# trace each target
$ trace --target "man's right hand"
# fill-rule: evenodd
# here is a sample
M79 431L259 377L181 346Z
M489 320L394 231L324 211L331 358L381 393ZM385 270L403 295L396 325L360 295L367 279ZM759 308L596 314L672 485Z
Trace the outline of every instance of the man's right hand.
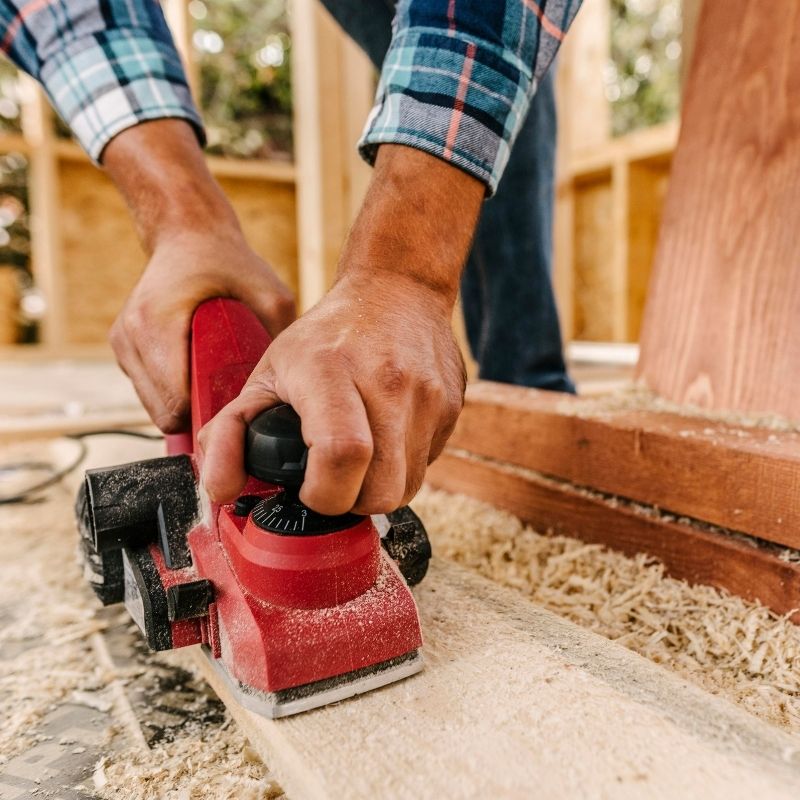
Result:
M122 132L109 143L102 157L103 164L128 203L149 263L112 328L109 338L121 367L131 379L148 413L161 430L168 434L188 429L190 404L188 360L188 344L192 314L204 300L220 296L235 298L249 306L274 338L295 319L293 295L272 269L248 247L232 208L208 170L194 134L186 122L168 119L141 124Z

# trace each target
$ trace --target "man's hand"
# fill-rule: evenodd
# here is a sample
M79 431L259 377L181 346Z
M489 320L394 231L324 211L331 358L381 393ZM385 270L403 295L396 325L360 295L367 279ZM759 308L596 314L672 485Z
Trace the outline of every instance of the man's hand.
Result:
M419 489L427 464L441 452L462 407L465 382L463 363L449 325L460 276L485 189L477 180L432 156L403 146L385 145L380 150L370 191L344 251L336 283L327 296L273 342L240 395L201 431L200 442L204 452L203 480L210 497L220 502L234 499L244 486L243 449L247 424L263 409L288 401L301 416L303 437L310 451L301 500L316 511L333 515L352 510L366 514L392 511L409 500Z
M130 128L111 141L104 154L102 162L123 193L133 213L139 235L151 260L110 331L110 341L121 367L128 374L150 416L162 431L169 433L187 429L189 413L188 341L192 314L202 301L218 296L233 297L248 305L274 337L294 320L294 303L291 293L270 268L247 245L232 209L209 173L190 127L178 120L162 120Z

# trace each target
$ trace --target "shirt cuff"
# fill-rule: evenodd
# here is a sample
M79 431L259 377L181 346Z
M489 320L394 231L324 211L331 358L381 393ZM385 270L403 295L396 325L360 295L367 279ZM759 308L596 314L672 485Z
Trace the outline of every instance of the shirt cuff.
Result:
M491 43L466 37L456 32L451 36L437 29L411 28L395 36L383 65L376 101L359 144L360 154L373 164L379 144L396 143L418 148L457 166L484 182L489 195L494 193L509 157L510 147L524 119L534 87L530 71L508 51Z
M95 162L99 163L104 148L115 135L144 121L165 118L183 118L192 125L202 146L206 140L201 120L192 100L179 56L171 43L156 38L147 30L117 29L104 31L72 41L46 60L39 75L56 110L70 127L81 145Z

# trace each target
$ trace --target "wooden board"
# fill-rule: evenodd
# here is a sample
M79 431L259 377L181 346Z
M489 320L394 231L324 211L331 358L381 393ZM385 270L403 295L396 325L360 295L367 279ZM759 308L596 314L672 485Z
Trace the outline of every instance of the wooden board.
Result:
M362 697L275 723L247 712L237 705L198 650L186 653L213 685L291 798L451 798L536 796L544 798L651 798L700 797L705 799L795 798L800 790L800 753L796 740L623 648L539 608L520 595L455 566L433 560L429 574L416 592L425 640L426 669L420 675ZM160 452L157 442L91 440L91 465L135 459Z
M774 547L763 546L694 524L660 519L653 509L638 508L620 501L612 501L520 468L487 461L461 451L448 450L428 469L427 480L432 486L451 492L466 494L509 511L540 531L573 536L590 543L601 544L628 554L645 553L661 560L670 575L694 584L707 584L763 604L782 615L800 609L800 564L783 561ZM800 624L800 612L793 619Z
M353 700L280 721L268 721L237 705L199 650L193 658L291 798L303 799L528 797L553 798L601 797L620 798L796 798L800 789L800 758L795 740L627 650L539 608L518 595L452 564L435 562L417 593L426 645L426 668L420 675Z
M800 420L800 273L797 268L800 252L797 224L800 190L800 5L794 0L774 0L766 14L760 4L705 0L700 18L693 62L686 89L681 136L675 156L643 329L640 374L654 391L677 402L691 402L709 407L775 412Z
M465 407L450 442L450 446L645 503L800 549L800 434L739 426L662 412L629 410L592 411L592 402L559 394L481 381L468 387Z

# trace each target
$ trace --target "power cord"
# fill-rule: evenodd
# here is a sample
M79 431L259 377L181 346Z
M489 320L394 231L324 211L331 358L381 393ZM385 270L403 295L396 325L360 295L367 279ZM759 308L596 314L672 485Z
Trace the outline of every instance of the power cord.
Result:
M163 436L158 434L151 434L139 431L126 429L101 429L68 434L65 438L72 439L78 446L78 451L76 455L65 467L57 468L52 462L38 461L23 461L0 464L0 476L10 473L25 472L49 472L47 477L27 487L22 491L10 496L0 496L0 505L25 504L41 502L43 498L36 495L44 490L58 483L80 466L85 459L88 452L87 446L83 440L90 437L105 435L120 435L156 441L163 440Z

